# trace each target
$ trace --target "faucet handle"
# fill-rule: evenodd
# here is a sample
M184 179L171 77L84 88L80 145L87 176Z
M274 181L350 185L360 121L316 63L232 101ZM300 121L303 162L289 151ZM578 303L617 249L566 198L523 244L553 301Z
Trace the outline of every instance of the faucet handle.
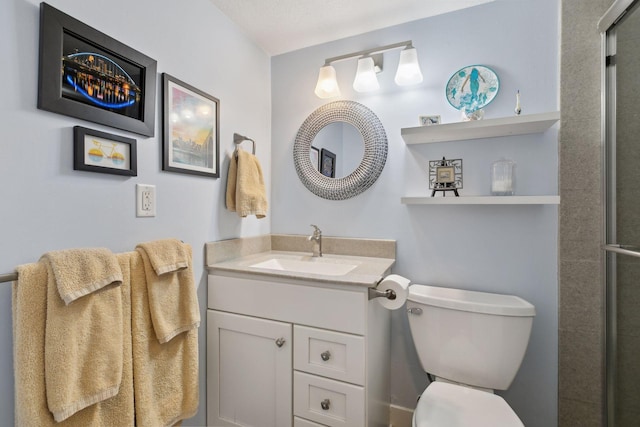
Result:
M314 229L314 234L320 234L322 233L318 226L313 224L311 224L312 228L313 226L315 230Z

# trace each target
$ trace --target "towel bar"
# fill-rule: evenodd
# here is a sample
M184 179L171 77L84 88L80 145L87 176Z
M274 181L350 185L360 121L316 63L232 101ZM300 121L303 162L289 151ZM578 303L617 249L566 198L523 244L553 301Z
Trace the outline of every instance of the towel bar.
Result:
M246 140L252 142L252 154L255 155L255 153L256 145L254 140L236 133L234 133L233 138L234 144L239 145Z
M18 280L18 274L14 272L15 273L12 273L0 274L0 283L3 282L10 282Z

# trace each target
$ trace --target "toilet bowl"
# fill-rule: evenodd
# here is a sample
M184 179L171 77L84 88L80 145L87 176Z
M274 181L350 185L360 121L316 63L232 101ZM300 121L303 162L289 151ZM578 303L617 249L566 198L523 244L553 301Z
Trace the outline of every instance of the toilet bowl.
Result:
M523 424L504 399L494 394L493 390L504 390L509 387L519 368L527 347L536 307L516 296L462 290L422 285L410 285L407 308L411 334L423 369L438 379L430 384L423 393L414 413L413 427L522 427Z
M524 425L512 409L501 397L489 392L478 390L463 386L436 381L430 384L423 393L414 412L412 427L466 427L470 426L479 427L524 427Z

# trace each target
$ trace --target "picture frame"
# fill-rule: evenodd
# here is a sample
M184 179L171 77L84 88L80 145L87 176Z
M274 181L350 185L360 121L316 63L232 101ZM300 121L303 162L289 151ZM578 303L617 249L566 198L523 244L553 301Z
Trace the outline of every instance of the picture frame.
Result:
M149 57L43 2L40 6L40 33L37 107L43 110L65 115L148 136L154 136L155 127L156 83L157 62Z
M323 175L331 178L335 178L335 173L336 155L332 152L322 147L321 152L321 156L320 171Z
M74 141L74 170L78 170L127 176L137 176L137 143L135 139L87 128L80 126L73 127Z
M433 190L432 193L432 197L436 191L453 191L457 194L457 190L463 189L463 164L462 159L447 159L443 157L441 160L433 160L429 161L429 189Z
M219 169L219 127L220 105L219 99L200 90L168 74L163 72L163 170L167 171L218 178L220 174Z
M452 183L455 181L454 176L455 172L453 171L455 170L453 166L440 166L436 168L436 183Z
M428 115L426 116L419 116L419 121L421 126L427 126L439 124L441 123L441 116L439 115Z
M316 170L320 171L320 151L317 147L311 146L310 153L311 164L315 167Z

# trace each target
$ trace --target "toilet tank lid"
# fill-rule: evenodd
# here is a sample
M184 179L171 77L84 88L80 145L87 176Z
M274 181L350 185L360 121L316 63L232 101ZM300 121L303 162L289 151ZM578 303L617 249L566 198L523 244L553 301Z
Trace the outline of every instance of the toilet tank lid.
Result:
M409 288L409 293L408 300L415 302L438 307L456 310L496 315L526 317L531 317L535 316L535 307L531 304L518 296L456 289L416 284L412 284Z

